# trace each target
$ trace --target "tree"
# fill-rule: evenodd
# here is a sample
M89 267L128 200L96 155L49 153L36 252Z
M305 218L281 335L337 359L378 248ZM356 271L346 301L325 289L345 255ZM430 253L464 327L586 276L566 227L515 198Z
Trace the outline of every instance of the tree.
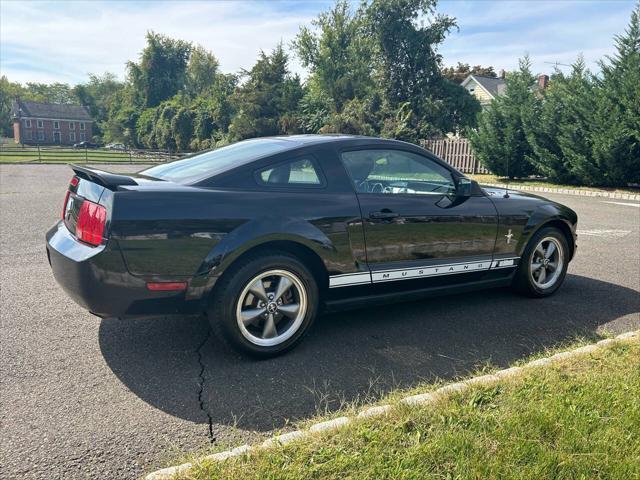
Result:
M0 135L6 137L13 137L13 125L11 117L11 111L13 102L15 99L24 95L24 88L18 83L9 81L6 76L2 75L0 78Z
M374 40L377 55L375 59L381 81L387 111L396 119L401 119L402 126L399 131L397 121L391 130L385 128L382 134L405 131L404 139L415 142L424 137L455 131L475 124L475 117L480 108L478 102L464 89L447 80L441 73L442 57L437 51L439 45L456 25L455 18L436 13L437 0L379 0L368 5L366 10L369 32Z
M524 126L527 138L533 152L529 159L538 172L552 181L567 184L591 184L595 178L600 178L602 174L593 158L593 132L594 116L593 99L596 94L591 74L586 70L584 61L581 56L573 65L571 74L567 76L558 71L552 76L549 86L545 92L542 101L534 103L534 107L524 119Z
M455 83L460 85L470 74L475 75L496 78L497 76L493 66L483 67L480 65L476 65L472 67L467 63L458 62L456 67L449 67L443 68L442 72L445 77Z
M102 75L89 74L89 82L77 85L72 89L72 93L80 104L86 106L95 122L93 131L94 137L101 138L105 122L107 122L110 108L117 98L117 93L125 87L122 82L118 81L116 76L111 73L106 73Z
M186 73L186 81L185 90L188 95L194 97L203 93L215 84L218 76L219 61L213 54L201 46L198 45L193 48L190 55Z
M540 101L532 88L536 80L530 72L530 60L526 57L520 61L520 70L507 75L505 94L497 97L481 112L478 118L478 128L470 133L470 140L475 153L481 162L495 174L511 178L528 176L536 172L529 160L533 156L533 151L526 137L524 129L524 117L534 122L532 113L537 108L536 103Z
M127 64L129 79L132 85L136 104L145 108L157 106L163 101L172 97L184 88L187 65L192 46L189 42L177 40L149 31L146 36L147 44L141 55L139 63L129 62Z
M304 93L300 80L297 75L292 76L287 69L288 58L281 43L268 55L261 51L258 60L251 70L243 72L247 79L244 84L238 87L233 97L233 101L237 109L237 113L229 127L229 136L233 140L286 133L295 133L298 128L294 120L297 106Z
M632 12L629 25L624 34L615 37L617 53L611 57L607 56L608 62L600 62L602 77L598 82L599 94L596 98L597 104L594 137L594 149L593 154L598 165L603 174L603 178L594 178L591 182L606 185L625 185L629 183L640 184L640 6L639 2Z
M348 1L340 0L332 9L319 15L312 23L312 29L303 25L293 44L302 64L310 70L309 86L315 100L324 99L333 112L340 112L346 103L356 98L365 98L375 86L372 71L373 45L367 34L363 10L359 9L355 14L351 12Z

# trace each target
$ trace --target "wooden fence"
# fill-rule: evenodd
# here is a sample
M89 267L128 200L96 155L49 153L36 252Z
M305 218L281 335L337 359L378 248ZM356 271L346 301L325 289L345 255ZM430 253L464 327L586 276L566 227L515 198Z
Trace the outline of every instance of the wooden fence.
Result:
M428 139L421 142L423 147L438 156L463 173L474 173L487 174L491 172L478 162L478 160L474 154L468 139L460 138L446 138L444 139Z
M125 163L136 164L163 163L180 157L185 154L170 151L134 150L128 149L122 150L99 148L77 148L54 146L20 146L0 144L0 163Z

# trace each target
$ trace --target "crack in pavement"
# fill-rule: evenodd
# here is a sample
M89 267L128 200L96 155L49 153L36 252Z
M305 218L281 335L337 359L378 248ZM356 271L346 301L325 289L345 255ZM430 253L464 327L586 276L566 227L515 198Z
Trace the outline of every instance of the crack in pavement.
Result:
M197 348L195 353L197 354L198 363L200 366L200 371L198 375L198 397L199 407L207 417L208 421L208 434L210 443L213 444L216 440L213 431L213 420L211 415L205 406L205 402L203 398L205 381L204 377L205 367L201 350L207 343L211 335L211 331L209 329L204 339Z

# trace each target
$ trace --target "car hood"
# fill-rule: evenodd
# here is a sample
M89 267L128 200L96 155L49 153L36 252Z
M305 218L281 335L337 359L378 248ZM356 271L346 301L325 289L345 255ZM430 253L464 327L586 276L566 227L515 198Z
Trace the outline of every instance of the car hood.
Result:
M530 198L549 201L549 202L553 202L544 197L537 195L516 190L489 186L485 186L481 185L481 188L491 197L504 197L507 191L510 197L523 198Z

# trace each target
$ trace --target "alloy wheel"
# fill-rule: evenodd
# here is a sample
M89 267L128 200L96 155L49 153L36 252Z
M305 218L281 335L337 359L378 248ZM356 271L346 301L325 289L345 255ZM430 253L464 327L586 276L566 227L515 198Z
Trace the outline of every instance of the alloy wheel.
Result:
M530 264L530 273L531 279L536 287L542 290L550 289L557 282L561 275L564 265L564 255L563 248L559 241L553 237L544 237L538 244L532 254Z
M267 347L279 345L293 336L299 329L305 317L307 309L307 296L304 285L298 276L289 271L277 269L264 272L256 276L247 283L238 299L236 310L236 317L238 326L245 339L256 345Z

